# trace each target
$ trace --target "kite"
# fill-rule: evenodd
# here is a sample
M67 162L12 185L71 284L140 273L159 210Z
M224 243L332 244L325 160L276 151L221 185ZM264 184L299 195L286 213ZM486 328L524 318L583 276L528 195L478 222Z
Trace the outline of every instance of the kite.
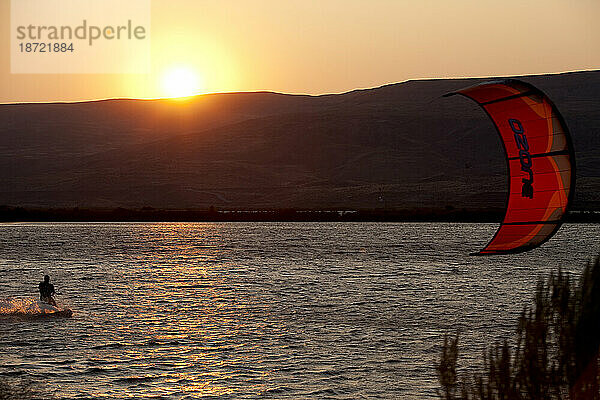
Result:
M569 133L564 120L556 107L544 93L532 85L515 79L505 79L487 82L462 89L445 95L450 96L458 94L473 100L483 108L494 124L503 144L507 162L508 178L508 195L504 219L491 241L481 250L473 255L487 255L517 253L527 251L539 246L551 238L559 228L566 213L573 196L575 183L575 158Z

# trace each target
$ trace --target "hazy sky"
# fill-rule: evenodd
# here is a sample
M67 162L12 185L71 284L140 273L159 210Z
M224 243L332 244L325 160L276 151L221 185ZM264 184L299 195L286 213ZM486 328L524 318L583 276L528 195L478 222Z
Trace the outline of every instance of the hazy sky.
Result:
M331 0L152 0L151 72L147 74L10 74L10 0L0 0L0 102L74 100L114 97L163 97L168 95L164 86L165 75L175 68L185 68L194 75L200 92L248 91L262 90L314 94L340 92L418 78L518 75L600 68L600 0Z

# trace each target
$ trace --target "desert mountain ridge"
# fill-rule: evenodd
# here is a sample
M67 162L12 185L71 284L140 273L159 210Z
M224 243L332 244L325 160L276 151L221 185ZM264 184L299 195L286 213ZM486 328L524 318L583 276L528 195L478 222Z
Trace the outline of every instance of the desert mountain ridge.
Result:
M11 104L0 105L0 178L2 185L0 204L27 207L126 207L251 209L282 208L381 208L442 207L471 208L502 207L506 199L507 181L503 150L492 123L477 105L465 98L442 98L443 94L484 81L490 78L414 80L339 94L313 96L258 92L201 95L184 101L115 99L88 102ZM559 74L517 77L540 88L555 102L570 128L576 153L577 181L574 209L600 209L600 109L600 70Z

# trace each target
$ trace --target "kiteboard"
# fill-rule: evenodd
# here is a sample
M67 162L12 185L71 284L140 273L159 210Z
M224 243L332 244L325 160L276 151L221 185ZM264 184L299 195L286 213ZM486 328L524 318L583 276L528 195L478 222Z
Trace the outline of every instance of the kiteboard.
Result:
M39 315L43 317L60 317L67 318L72 317L73 313L71 309L57 307L41 301L37 301L38 306L40 310Z

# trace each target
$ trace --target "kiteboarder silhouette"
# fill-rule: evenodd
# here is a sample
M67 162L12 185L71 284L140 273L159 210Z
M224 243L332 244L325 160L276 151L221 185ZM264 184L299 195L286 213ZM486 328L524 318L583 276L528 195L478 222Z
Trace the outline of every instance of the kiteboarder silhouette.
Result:
M40 300L46 303L51 305L56 306L56 303L52 296L55 294L55 290L54 285L50 283L50 279L49 275L44 275L44 281L40 282L39 287L40 296Z

